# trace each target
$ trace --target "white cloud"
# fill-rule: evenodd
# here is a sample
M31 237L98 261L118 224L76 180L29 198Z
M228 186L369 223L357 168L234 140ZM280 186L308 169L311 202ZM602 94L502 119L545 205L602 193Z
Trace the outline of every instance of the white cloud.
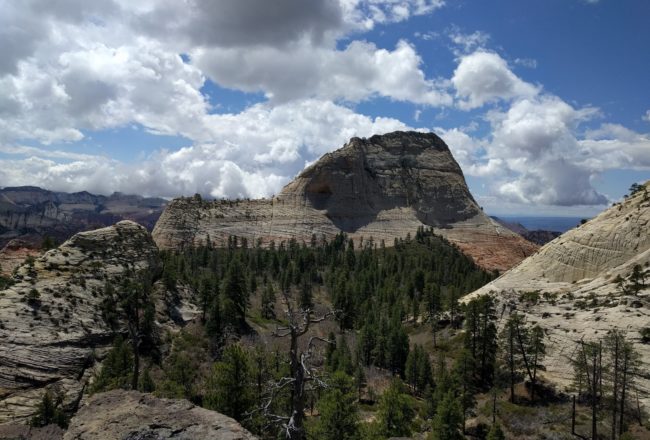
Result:
M86 2L79 0L59 2L29 1L8 4L0 18L0 46L6 49L0 64L0 142L30 139L46 143L81 140L85 130L99 130L137 123L154 133L183 135L197 142L211 141L210 107L201 91L207 76L224 87L263 92L275 103L314 98L346 102L358 102L378 96L426 105L449 105L452 101L446 82L426 77L422 69L422 60L412 45L402 40L392 51L363 41L353 40L342 50L337 49L337 40L378 23L399 21L413 15L429 14L444 3L438 0L313 0L278 0L271 4L264 0L190 0L183 2L168 0ZM185 63L178 53L191 53L193 62Z
M457 97L459 98L458 105L461 109L467 110L480 107L487 103L521 97L533 97L539 92L539 88L518 78L509 68L507 62L496 53L480 50L468 55L461 57L459 64L455 70L451 80L456 90Z
M648 122L650 122L650 110L647 110L645 114L645 115L642 116L642 119Z
M211 141L197 144L175 151L158 151L137 164L126 164L103 157L42 150L30 147L1 147L0 151L11 155L28 157L0 160L0 181L7 186L31 184L62 191L86 190L105 194L113 191L170 197L181 194L190 195L197 192L216 197L263 197L276 193L309 162L342 145L353 136L365 137L379 133L412 129L399 121L388 118L370 118L328 101L306 100L279 105L257 104L238 114L210 115L204 123L211 128Z
M460 56L485 48L490 38L489 34L479 31L467 34L462 32L456 27L452 27L449 34L449 37L454 46L453 52L456 56Z
M251 92L264 91L272 101L281 102L308 97L356 102L376 96L383 96L396 100L436 106L451 104L453 98L445 91L446 82L427 79L421 69L422 60L413 46L401 40L393 51L377 48L373 43L354 41L343 50L332 50L328 48L315 48L305 41L284 49L265 47L253 48L244 52L234 49L213 48L194 52L192 57L196 66L217 82L227 87Z
M532 58L516 58L514 61L515 64L521 66L528 68L533 69L537 68L537 60L536 60Z

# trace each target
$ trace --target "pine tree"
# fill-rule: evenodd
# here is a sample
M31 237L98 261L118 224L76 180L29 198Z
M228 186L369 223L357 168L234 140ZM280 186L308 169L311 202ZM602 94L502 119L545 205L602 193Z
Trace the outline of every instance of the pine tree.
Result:
M246 285L246 281L241 264L236 258L231 263L223 283L222 294L222 303L221 308L223 312L222 317L226 322L232 325L236 328L240 328L245 325L245 317L248 300Z
M36 413L30 421L30 425L36 427L41 427L52 424L55 424L65 429L68 425L68 419L62 408L63 396L59 395L54 395L50 390L46 390L41 401L38 405Z
M206 386L204 402L206 408L216 410L241 421L246 413L252 408L254 395L251 386L251 368L248 354L237 344L227 347L224 351L222 360L214 364L212 372L207 381Z
M487 440L505 440L505 435L499 424L495 423L496 424L493 424L489 432L488 433Z
M314 427L312 432L313 438L325 440L355 440L360 438L358 426L359 420L358 411L355 402L356 398L352 379L343 372L339 371L333 374L329 382L329 386L323 397L319 401L317 405L320 416Z
M92 392L96 392L105 391L118 388L128 389L132 381L131 379L133 362L133 356L130 344L119 335L115 339L111 349L102 363L102 367L92 386Z
M404 391L402 382L398 379L393 379L389 387L380 398L377 423L377 430L380 435L386 437L408 437L411 433L411 424L415 413Z
M521 377L522 361L520 352L518 347L517 336L517 328L523 324L523 318L517 312L513 312L510 316L500 334L500 344L502 360L508 372L510 391L510 401L514 403L515 399L515 392L514 388L515 384Z
M266 319L275 319L276 316L275 311L275 306L276 298L274 290L271 284L269 282L266 287L262 293L261 304L261 316Z
M440 402L437 407L436 414L432 423L432 440L461 440L465 437L461 433L463 417L461 404L455 396L453 391L448 391Z

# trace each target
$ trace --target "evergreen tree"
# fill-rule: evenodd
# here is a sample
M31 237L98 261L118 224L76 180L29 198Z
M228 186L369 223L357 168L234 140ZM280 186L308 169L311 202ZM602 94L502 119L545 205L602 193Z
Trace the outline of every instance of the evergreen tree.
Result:
M30 425L36 427L41 427L52 424L55 424L65 429L68 425L68 418L62 408L63 396L59 395L52 396L53 394L50 390L46 390L41 401L38 405L36 413L30 421Z
M359 420L358 412L355 402L355 398L354 386L351 378L341 371L337 371L332 376L329 382L329 386L323 397L319 401L317 405L320 416L314 427L312 432L313 438L325 440L355 440L360 438L358 426Z
M214 364L212 372L207 381L205 393L204 404L206 408L216 410L241 421L247 412L251 410L254 403L254 395L251 386L251 368L248 354L237 344L228 346L224 351L222 360Z
M487 440L505 440L505 435L499 424L495 423L496 424L493 424L489 432L488 433Z
M439 403L437 407L436 414L432 423L432 440L461 440L465 437L461 434L463 417L461 404L455 396L453 391L449 391Z
M152 378L150 372L150 368L146 368L143 372L141 380L139 386L140 386L139 391L147 393L154 392L155 390L155 383Z
M398 379L393 379L389 387L380 398L379 407L377 418L377 431L379 435L386 437L407 437L411 435L411 425L415 414L408 397L405 392L402 382Z
M248 300L246 285L246 280L244 276L242 266L239 260L236 259L231 262L223 284L222 293L223 291L221 309L223 313L221 318L228 324L230 324L237 329L242 328L245 324L245 317Z
M502 361L508 371L510 391L510 401L514 403L515 397L514 385L520 379L522 371L523 363L518 345L517 335L518 329L523 323L523 317L514 311L508 319L500 334L500 344Z
M131 376L133 372L132 368L133 364L133 356L130 344L119 335L115 339L111 349L102 363L102 367L91 388L93 392L105 391L118 388L128 389L132 381Z
M366 377L363 365L357 360L356 365L354 379L357 390L357 397L360 402L362 396L362 392L364 388L367 384Z
M261 316L266 319L275 319L276 316L275 311L275 306L276 298L274 290L272 285L269 282L266 287L262 293L261 304Z

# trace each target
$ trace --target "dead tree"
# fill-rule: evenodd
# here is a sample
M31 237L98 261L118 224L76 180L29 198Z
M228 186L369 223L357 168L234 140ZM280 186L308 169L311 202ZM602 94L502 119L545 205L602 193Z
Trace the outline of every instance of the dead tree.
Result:
M277 327L272 336L290 339L289 356L290 375L283 378L271 385L269 393L261 409L264 416L272 423L280 423L288 440L304 440L306 436L304 425L304 413L307 400L307 392L310 388L327 387L326 383L322 380L311 366L310 361L313 354L316 342L320 341L328 344L334 342L315 336L311 336L304 350L300 350L299 342L301 338L308 333L311 325L322 322L335 313L329 312L317 317L313 317L311 308L294 308L287 292L283 291L283 296L286 307L286 312L288 325L284 327ZM270 413L274 399L286 388L291 389L290 416L285 416Z

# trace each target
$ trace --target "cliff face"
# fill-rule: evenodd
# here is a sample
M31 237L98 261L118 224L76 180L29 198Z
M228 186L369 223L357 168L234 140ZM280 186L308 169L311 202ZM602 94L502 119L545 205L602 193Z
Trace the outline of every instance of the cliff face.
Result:
M87 192L69 193L48 191L37 187L9 187L0 189L0 249L12 239L19 238L38 246L45 235L50 236L62 242L77 232L113 224L118 221L125 219L136 221L151 229L162 211L166 202L162 199L126 195L119 193L108 196L95 195Z
M106 280L118 284L128 271L136 273L146 272L155 275L161 268L157 248L145 228L131 221L122 221L113 226L76 235L60 246L35 259L33 265L22 265L17 271L14 285L0 292L0 423L26 420L33 414L43 395L45 387L54 388L64 396L64 405L69 408L75 407L89 378L95 359L94 352L112 344L113 334L101 316L101 304L104 299L104 287Z
M644 185L646 191L641 191L607 210L588 222L563 234L540 249L540 251L492 282L465 298L466 301L478 295L490 294L503 306L506 314L516 310L525 315L529 322L535 322L544 328L549 340L545 376L550 380L563 386L570 384L573 373L569 361L578 342L599 339L612 329L623 330L640 353L645 371L650 370L650 345L644 343L640 331L650 326L648 318L650 311L650 237L650 182ZM622 291L617 282L617 277L628 278L637 264L646 278L646 287L636 294ZM650 377L638 377L638 381L646 407L650 406ZM522 299L523 292L537 292L537 299L533 302Z
M365 139L353 138L342 148L326 155L305 170L272 199L245 201L207 201L183 198L172 201L162 214L153 231L154 240L162 248L174 248L204 244L208 240L222 246L231 235L247 239L250 244L259 243L263 245L293 238L299 241L310 242L313 236L330 238L343 230L356 241L371 239L392 245L394 239L414 234L419 226L431 226L440 234L457 244L481 265L489 269L507 269L535 251L537 247L485 216L468 190L461 170L443 141L433 133L397 132Z

